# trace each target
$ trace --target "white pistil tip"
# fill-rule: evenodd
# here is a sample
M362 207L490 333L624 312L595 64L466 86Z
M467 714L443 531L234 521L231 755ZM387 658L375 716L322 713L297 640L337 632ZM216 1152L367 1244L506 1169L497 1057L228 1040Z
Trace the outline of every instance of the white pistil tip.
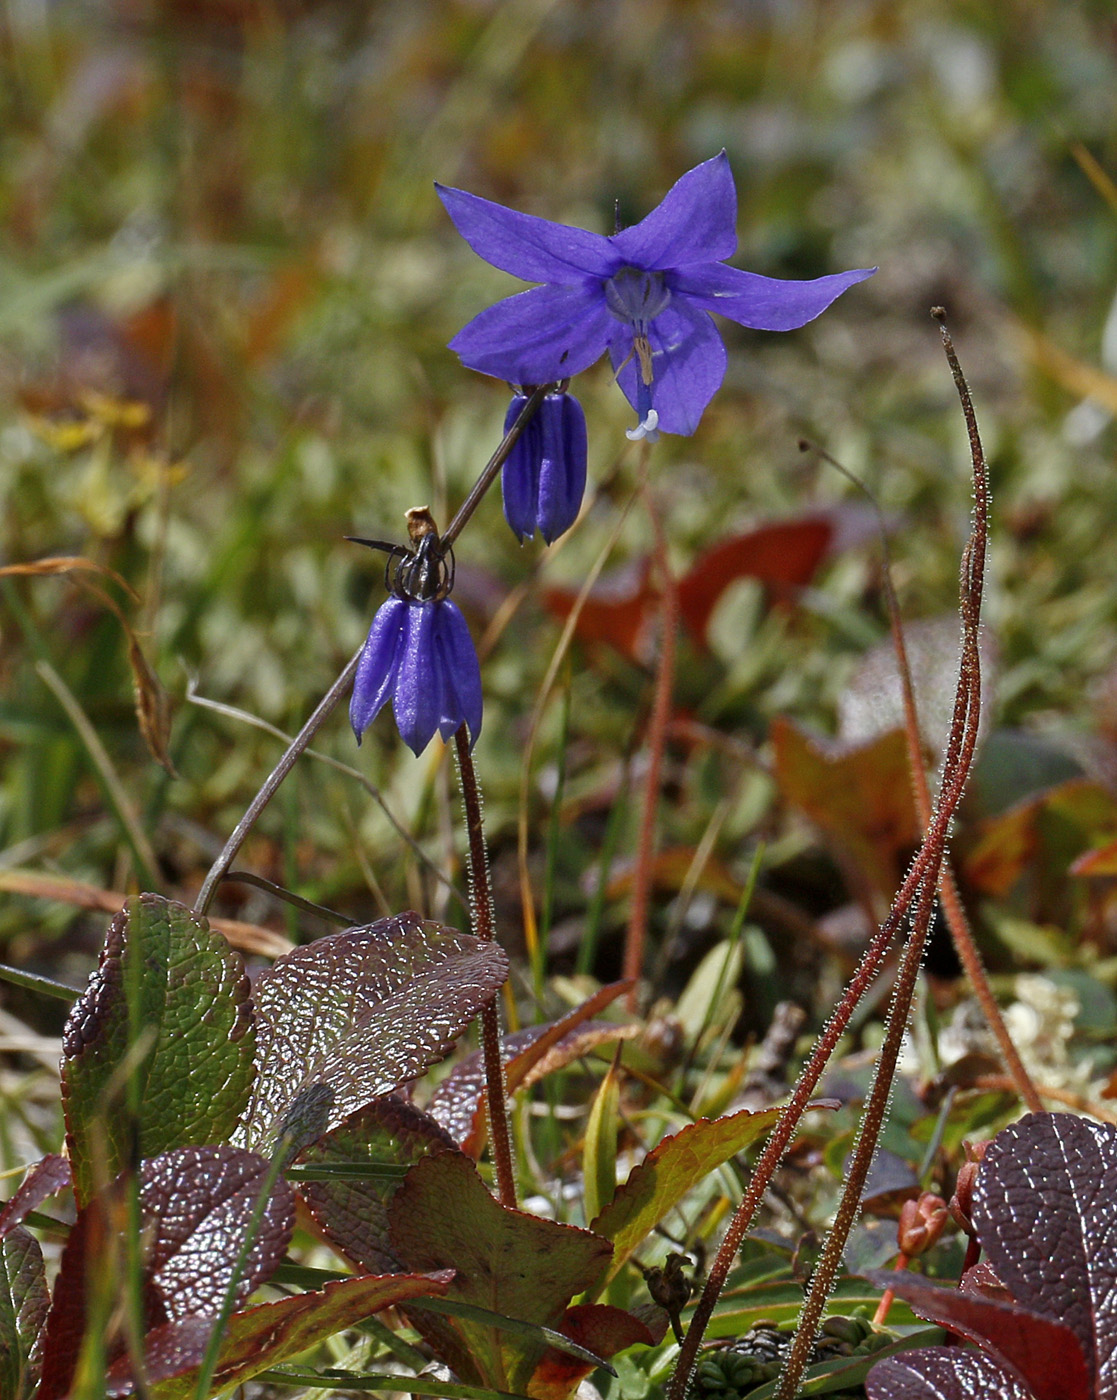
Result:
M633 429L626 430L626 437L631 441L637 441L645 439L651 444L658 440L658 424L659 416L656 410L650 409L644 419Z

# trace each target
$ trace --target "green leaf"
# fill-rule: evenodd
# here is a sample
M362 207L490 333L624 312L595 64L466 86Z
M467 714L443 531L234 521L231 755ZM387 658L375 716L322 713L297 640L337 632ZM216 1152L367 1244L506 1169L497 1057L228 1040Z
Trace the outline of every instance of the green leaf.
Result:
M253 1073L254 1034L248 982L241 958L222 937L183 906L149 893L130 899L110 925L98 967L68 1019L63 1038L62 1088L75 1191L79 1203L87 1202L97 1185L112 1179L128 1163L136 1138L140 1156L148 1158L178 1147L219 1143L228 1139L247 1101Z
M615 1059L600 1084L591 1109L586 1130L583 1153L584 1208L586 1219L593 1219L613 1198L616 1188L617 1139L619 1124L619 1083Z
M0 1242L0 1400L26 1400L38 1384L40 1339L49 1305L49 1299L41 1250L35 1238L21 1226L14 1226Z
M410 1270L422 1271L445 1268L458 1270L447 1297L506 1316L555 1328L572 1297L597 1283L608 1263L610 1244L592 1233L504 1207L491 1196L469 1158L455 1151L421 1158L397 1191L389 1209L391 1248ZM447 1346L446 1329L452 1329L458 1343L452 1360L444 1356L462 1378L502 1388L522 1386L545 1349L535 1340L511 1337L470 1320L437 1318L438 1329L428 1328L433 1316L409 1307L408 1315L442 1352Z
M406 1391L415 1395L444 1397L448 1400L531 1400L527 1396L517 1393L439 1380L430 1375L402 1377L398 1374L367 1374L328 1368L318 1372L296 1367L284 1367L258 1374L257 1381L292 1387L364 1391L388 1391L394 1394L400 1393L401 1380L406 1380Z
M614 1254L603 1284L615 1276L648 1233L701 1179L751 1143L776 1122L779 1110L773 1109L760 1112L743 1111L716 1120L700 1120L662 1141L643 1160L616 1191L613 1199L590 1224L593 1231L613 1241Z
M384 1308L445 1291L450 1279L448 1273L426 1277L410 1275L366 1276L329 1284L320 1292L305 1293L263 1304L233 1315L226 1329L211 1390L212 1395L247 1381L260 1372L302 1352L335 1333ZM145 1339L145 1357L151 1400L191 1400L198 1370L215 1319L193 1316L151 1331ZM128 1359L122 1358L109 1369L107 1393L112 1398L131 1393L132 1381Z
M407 913L322 938L281 958L258 978L254 987L257 1075L248 1108L237 1134L237 1144L268 1155L295 1100L313 1086L326 1086L332 1099L324 1127L331 1130L372 1100L390 1092L446 1055L468 1022L490 1001L507 976L508 959L500 947Z

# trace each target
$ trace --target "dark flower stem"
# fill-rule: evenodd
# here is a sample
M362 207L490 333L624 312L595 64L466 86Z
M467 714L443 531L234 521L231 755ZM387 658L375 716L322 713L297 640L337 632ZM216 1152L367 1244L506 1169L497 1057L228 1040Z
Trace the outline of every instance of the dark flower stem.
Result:
M669 1400L685 1400L698 1349L741 1242L841 1035L860 1001L872 983L897 931L919 900L921 892L935 888L953 813L962 794L976 737L978 712L971 704L973 685L981 683L976 650L976 632L983 576L988 514L988 487L983 456L968 393L944 326L943 338L964 409L974 462L976 503L974 533L963 560L961 612L965 634L973 636L973 657L968 657L969 642L964 640L963 662L954 715L942 769L942 791L934 819L884 921L872 939L837 1008L823 1030L756 1165L748 1187L717 1252L685 1338L668 1391ZM928 896L928 921L933 903Z
M363 649L363 644L347 664L302 728L292 741L255 796L210 869L196 897L193 908L194 913L201 916L206 914L219 884L228 872L248 834L298 759L349 688Z
M518 439L538 410L546 394L556 388L552 383L536 387L531 394L450 523L440 537L440 547L443 552L449 550L495 480Z
M468 864L471 924L476 937L488 941L495 939L495 919L488 858L484 837L481 794L471 756L468 727L464 724L454 733L468 839ZM507 1109L507 1093L502 1054L498 1002L496 996L481 1013L482 1045L486 1086L486 1105L500 1202L513 1209L516 1205L516 1186Z

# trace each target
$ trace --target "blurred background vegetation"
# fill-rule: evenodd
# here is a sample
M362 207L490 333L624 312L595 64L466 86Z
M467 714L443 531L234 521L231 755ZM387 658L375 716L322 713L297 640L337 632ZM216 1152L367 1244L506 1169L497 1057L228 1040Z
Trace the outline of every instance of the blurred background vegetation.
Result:
M775 522L827 521L829 550L802 590L774 603L763 572L723 589L706 649L684 637L664 783L650 965L657 991L672 992L729 926L761 841L764 861L743 948L745 1027L761 1033L776 997L793 993L820 1014L912 845L904 772L872 748L841 771L812 746L798 768L790 751L801 731L860 741L888 728L886 683L863 662L887 631L872 517L856 487L797 441L816 441L866 482L884 510L904 617L928 623L923 699L932 705L951 684L958 559L969 521L969 463L963 424L928 308L945 305L971 381L993 473L995 520L989 595L989 732L960 839L969 895L993 966L1111 975L1111 868L1071 874L1071 861L1117 838L1117 572L1113 413L1117 410L1117 25L1110 2L933 0L338 0L6 0L0 18L0 564L75 555L115 571L135 593L92 573L0 578L0 883L30 869L116 891L148 886L188 900L281 746L240 716L199 707L188 690L293 733L359 643L383 594L380 563L344 535L402 536L405 509L428 502L444 524L499 438L506 388L461 368L445 344L467 318L519 285L472 255L432 195L436 178L539 215L604 231L644 215L682 172L725 147L738 182L740 267L788 278L880 265L815 324L783 337L726 327L730 374L694 438L664 438L651 454L650 487L681 574L722 538ZM576 384L589 420L593 505L562 548L518 547L493 496L458 544L458 598L485 647L486 723L478 747L506 939L521 936L514 839L532 711L562 628L546 589L576 588L620 528L604 569L622 595L655 545L637 483L628 409L602 364ZM627 652L583 629L541 719L526 790L530 867L557 970L617 970L656 655L655 563L645 633ZM304 759L239 862L361 921L408 905L459 920L462 911L353 774ZM436 868L460 882L456 786L445 755L410 756L384 715L358 752L340 709L316 747L361 773ZM16 891L0 902L2 956L79 982L99 947L104 917ZM172 711L165 769L148 754L134 711L128 637L94 580L132 626ZM219 911L306 937L324 928L244 886L226 886ZM121 779L139 843L106 785L107 766ZM840 803L859 782L870 795L852 816ZM1113 1025L1109 1002L1093 1009L1096 1036ZM1050 800L1012 805L1076 775ZM898 817L868 810L902 793ZM98 767L78 715L105 749Z

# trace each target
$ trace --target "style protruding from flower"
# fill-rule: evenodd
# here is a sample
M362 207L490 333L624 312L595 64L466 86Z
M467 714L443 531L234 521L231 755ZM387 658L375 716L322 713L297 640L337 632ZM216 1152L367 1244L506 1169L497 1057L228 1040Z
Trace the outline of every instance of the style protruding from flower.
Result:
M563 390L545 395L536 413L517 440L502 470L502 488L505 519L522 544L538 531L548 545L572 526L580 509L587 479L587 434L585 418L580 404ZM528 401L529 391L515 393L506 415L505 434L510 430Z
M480 313L449 342L466 366L521 386L561 380L586 369L608 350L617 378L640 421L629 437L652 437L657 430L691 435L724 377L727 360L721 337L708 313L716 312L749 328L782 331L798 328L817 317L840 294L876 269L853 270L808 281L782 281L724 266L736 249L736 192L725 151L682 175L657 208L637 224L608 237L526 215L454 188L435 186L458 231L485 261L522 279L543 284L513 296Z
M353 540L389 553L385 579L392 595L377 610L357 667L349 715L358 742L389 699L400 735L418 757L437 731L446 742L465 722L473 747L482 725L482 691L478 658L464 617L448 596L453 584L452 553L442 554L438 533L428 509L420 508L407 512L411 549L375 540Z

